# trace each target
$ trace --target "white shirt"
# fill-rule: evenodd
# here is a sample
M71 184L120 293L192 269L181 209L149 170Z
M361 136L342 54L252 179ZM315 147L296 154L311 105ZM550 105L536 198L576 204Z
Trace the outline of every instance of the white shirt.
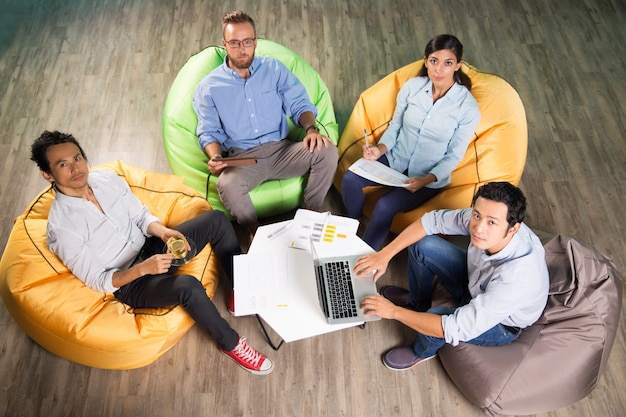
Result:
M143 246L146 238L148 225L153 222L159 222L131 191L127 183L112 172L95 170L89 173L88 183L100 205L104 214L92 203L83 198L67 196L58 191L49 213L47 228L47 244L51 251L55 253L77 278L96 291L111 293L118 289L112 285L113 272L129 268Z

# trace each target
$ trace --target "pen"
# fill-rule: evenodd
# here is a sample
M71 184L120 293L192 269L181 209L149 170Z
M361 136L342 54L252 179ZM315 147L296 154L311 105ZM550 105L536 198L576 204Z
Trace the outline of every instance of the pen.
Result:
M268 234L268 239L271 239L277 236L286 230L286 229L293 223L289 222L284 225L280 227L269 235Z
M366 147L369 147L369 141L367 131L365 127L364 129L364 135L365 139Z

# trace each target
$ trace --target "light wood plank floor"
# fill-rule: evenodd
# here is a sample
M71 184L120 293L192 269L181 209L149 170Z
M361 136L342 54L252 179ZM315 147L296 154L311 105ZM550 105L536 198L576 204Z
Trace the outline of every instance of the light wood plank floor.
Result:
M521 185L529 200L528 224L535 228L580 238L613 258L620 271L626 272L626 227L624 223L626 163L624 104L626 100L626 3L622 0L521 1L423 0L302 1L114 0L0 0L0 249L4 249L13 220L46 184L28 158L30 143L45 129L68 131L78 136L93 165L117 158L157 172L170 172L161 143L160 121L165 97L176 73L190 55L221 40L220 17L231 9L242 8L256 18L258 34L292 48L318 70L330 88L341 130L360 92L393 70L419 58L428 39L439 33L453 32L465 43L466 60L482 70L500 75L516 86L526 107L529 129L528 159ZM268 377L254 377L238 369L218 351L209 337L194 327L172 350L146 368L128 371L107 371L80 366L53 356L31 341L1 306L0 311L0 416L463 416L480 416L484 413L469 403L451 382L436 359L405 373L388 372L379 362L382 351L412 339L411 333L395 322L384 322L285 345L277 353L268 348L254 318L229 318L230 323L276 361L276 371ZM544 416L626 416L626 331L623 318L608 366L596 389L583 401ZM386 282L402 284L406 277L404 259L396 260ZM339 213L342 208L335 193L329 194L328 206ZM221 311L227 313L221 290L215 300Z

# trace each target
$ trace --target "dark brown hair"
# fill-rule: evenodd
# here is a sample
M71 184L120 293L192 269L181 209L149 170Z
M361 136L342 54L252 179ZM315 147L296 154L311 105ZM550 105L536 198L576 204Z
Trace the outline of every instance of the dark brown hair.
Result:
M428 42L425 48L424 55L424 60L426 60L431 53L438 51L447 49L453 52L458 62L462 62L463 50L463 45L455 36L447 34L443 34L435 37ZM469 77L459 68L454 74L454 81L464 86L471 91L472 83ZM417 76L428 76L426 65L423 65Z
M34 161L43 172L50 173L50 162L47 157L47 149L52 146L67 143L71 143L77 146L83 158L87 160L85 153L75 138L70 134L62 133L58 131L51 132L49 131L44 131L33 143L31 146L31 160Z
M225 15L222 20L223 34L224 34L225 29L228 24L249 23L252 25L256 38L256 31L255 24L253 20L246 12L239 10L234 11L230 12Z

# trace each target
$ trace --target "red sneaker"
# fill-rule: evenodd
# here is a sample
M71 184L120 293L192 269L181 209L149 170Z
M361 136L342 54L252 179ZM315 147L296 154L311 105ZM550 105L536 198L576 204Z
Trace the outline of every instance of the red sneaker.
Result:
M235 315L235 308L234 295L234 291L231 291L228 304L228 307L227 307L230 314Z
M238 344L232 351L225 351L220 349L224 354L230 357L237 362L238 365L250 372L257 375L263 375L271 373L273 369L273 364L271 360L261 353L256 350L247 343L245 337L240 337Z

